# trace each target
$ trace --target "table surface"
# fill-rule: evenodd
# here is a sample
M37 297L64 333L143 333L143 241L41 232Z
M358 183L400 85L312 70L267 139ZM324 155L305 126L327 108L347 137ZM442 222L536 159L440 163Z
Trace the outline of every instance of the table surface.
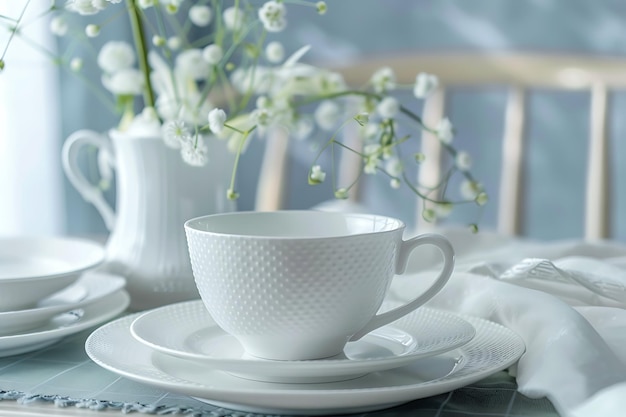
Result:
M93 329L69 337L50 347L37 351L15 356L0 358L0 416L54 416L58 415L96 417L98 411L107 411L106 416L120 415L130 412L164 415L177 412L198 417L233 416L250 416L250 414L218 408L179 394L167 392L123 378L100 367L90 360L84 350L84 342ZM532 400L518 393L514 379L505 372L500 372L484 380L453 392L418 400L393 408L358 415L366 416L459 417L559 417L557 413L547 399Z

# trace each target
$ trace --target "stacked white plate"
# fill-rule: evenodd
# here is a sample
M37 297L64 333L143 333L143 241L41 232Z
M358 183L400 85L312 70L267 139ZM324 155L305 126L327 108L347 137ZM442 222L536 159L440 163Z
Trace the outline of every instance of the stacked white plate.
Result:
M118 276L96 272L92 269L104 259L104 251L101 245L85 240L65 238L0 238L0 357L29 352L51 345L65 337L109 320L125 310L129 302L129 296L124 290L125 280Z
M399 320L372 332L360 340L348 343L342 355L326 359L306 361L272 361L247 356L237 340L220 329L199 300L170 305L119 319L101 327L91 334L86 343L87 354L99 365L122 376L163 389L187 395L217 406L248 412L271 414L300 414L317 415L365 412L389 407L416 399L446 392L469 384L508 367L517 361L525 349L523 342L513 331L492 322L423 307Z

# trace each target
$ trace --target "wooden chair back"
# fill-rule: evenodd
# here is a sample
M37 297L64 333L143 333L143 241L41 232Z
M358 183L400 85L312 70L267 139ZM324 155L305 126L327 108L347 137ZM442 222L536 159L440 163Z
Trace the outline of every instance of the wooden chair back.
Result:
M591 239L608 238L611 228L611 175L608 124L608 114L610 91L626 88L626 61L619 59L572 55L508 54L422 54L387 56L365 59L337 68L349 85L363 85L379 67L388 66L395 70L398 83L413 84L417 72L433 73L439 77L441 87L425 102L422 117L426 125L434 126L446 113L446 91L459 85L475 87L501 85L508 87L502 154L497 227L501 233L516 235L521 234L524 217L522 201L524 189L525 130L527 122L527 94L533 89L578 90L588 91L591 96L590 125L586 174L585 215L585 237ZM259 182L256 210L274 210L282 208L288 153L288 138L284 132L278 131L268 138L268 145ZM438 141L422 141L422 152L430 157L420 168L418 182L426 186L437 184L443 175L441 158L442 150ZM360 160L353 158L342 162L339 177L354 178L360 169ZM358 200L360 192L356 191L350 197ZM418 225L424 222L417 213Z

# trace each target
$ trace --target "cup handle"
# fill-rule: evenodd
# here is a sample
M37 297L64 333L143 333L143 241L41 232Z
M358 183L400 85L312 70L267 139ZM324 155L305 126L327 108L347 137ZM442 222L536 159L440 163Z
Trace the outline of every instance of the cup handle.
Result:
M70 135L63 145L62 152L62 165L66 175L73 186L85 200L93 204L103 219L106 226L109 231L113 230L115 223L115 212L104 197L101 189L97 186L90 183L85 176L80 168L78 161L79 152L82 147L87 145L94 146L98 149L98 166L101 177L108 180L111 176L111 172L110 168L114 167L115 163L113 150L110 142L104 135L90 130L81 130Z
M448 281L454 268L454 251L452 245L445 237L435 234L424 234L405 241L403 240L397 257L396 268L396 274L403 274L406 270L407 265L410 253L417 247L422 245L429 244L438 247L442 254L444 259L443 268L435 282L424 292L408 303L384 313L375 315L364 327L350 338L350 342L358 340L373 330L396 320L408 314L426 302L439 292Z

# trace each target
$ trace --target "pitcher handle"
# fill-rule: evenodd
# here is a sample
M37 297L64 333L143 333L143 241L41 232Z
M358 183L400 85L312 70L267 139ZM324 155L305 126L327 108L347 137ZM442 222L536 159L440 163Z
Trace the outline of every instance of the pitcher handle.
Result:
M405 272L410 253L419 246L426 244L430 244L436 246L441 252L444 258L443 267L439 275L435 281L426 291L407 303L384 313L375 315L363 328L351 337L350 341L354 341L359 339L374 330L398 319L408 314L426 302L439 292L448 281L454 268L454 251L450 242L443 236L436 234L424 234L405 241L403 240L397 257L396 268L396 274L402 274Z
M81 130L70 135L63 145L62 152L62 162L63 168L70 182L83 198L94 206L102 217L106 226L109 231L113 230L115 223L115 212L104 197L101 188L90 183L85 176L79 166L78 161L79 152L83 146L88 145L95 146L98 150L98 166L101 177L106 180L110 180L111 172L110 168L115 166L114 152L109 139L105 136L97 132L89 130Z

